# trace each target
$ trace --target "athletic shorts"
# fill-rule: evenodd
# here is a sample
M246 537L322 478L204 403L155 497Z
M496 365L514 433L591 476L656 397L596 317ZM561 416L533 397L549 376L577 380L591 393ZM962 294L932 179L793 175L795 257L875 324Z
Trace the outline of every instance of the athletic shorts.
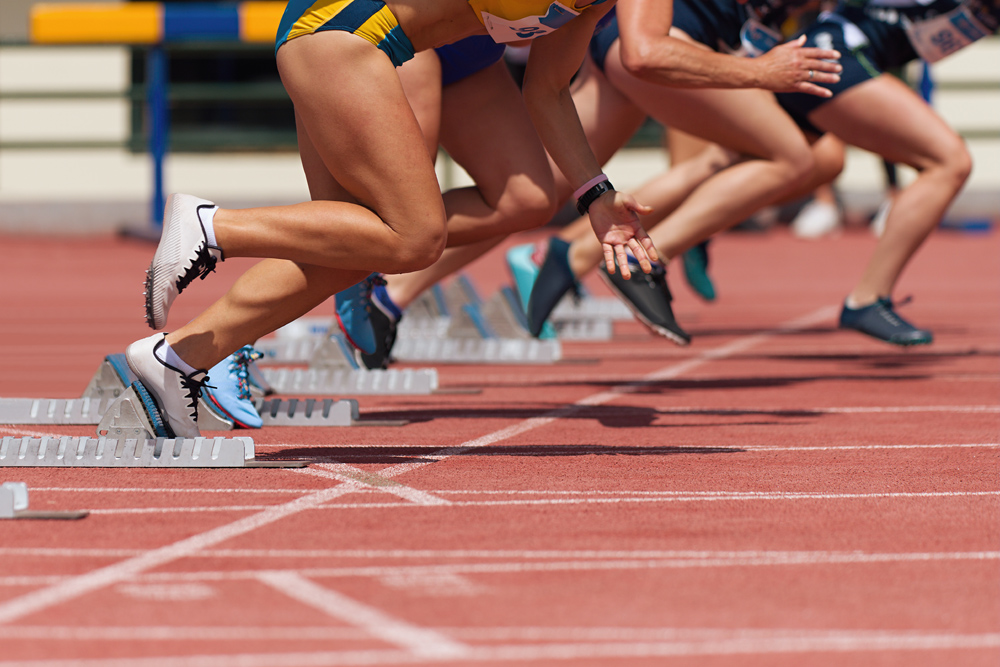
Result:
M275 53L286 42L297 37L328 30L345 31L362 37L384 52L397 67L414 56L414 47L399 25L395 17L381 0L289 0L278 27Z
M496 43L489 35L475 35L435 49L440 61L442 70L442 85L446 86L468 77L492 65L501 59L505 51L505 45Z
M673 25L684 32L696 41L715 50L731 51L740 47L740 30L749 17L743 5L733 0L673 0ZM619 29L615 12L613 9L598 25L590 43L590 55L601 71L604 71L606 57L612 45L619 37Z
M750 15L743 4L734 0L674 0L672 26L685 33L697 42L719 52L731 52L739 49L741 44L740 32Z
M820 135L824 133L807 119L811 112L843 92L859 84L879 76L886 70L898 67L915 58L915 54L902 28L892 29L883 22L867 21L859 14L857 23L851 22L839 14L823 14L805 33L807 37L806 46L838 50L841 54L840 64L843 68L837 84L818 84L834 92L832 97L824 98L805 93L778 93L777 98L780 104L804 131Z

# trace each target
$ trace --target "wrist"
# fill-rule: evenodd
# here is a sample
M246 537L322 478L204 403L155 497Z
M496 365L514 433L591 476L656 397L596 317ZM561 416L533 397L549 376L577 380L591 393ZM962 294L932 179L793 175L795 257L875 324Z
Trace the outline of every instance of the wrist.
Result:
M608 179L606 175L602 174L592 179L579 188L574 194L576 201L576 207L581 216L586 215L590 207L599 197L608 192L614 191L614 187Z

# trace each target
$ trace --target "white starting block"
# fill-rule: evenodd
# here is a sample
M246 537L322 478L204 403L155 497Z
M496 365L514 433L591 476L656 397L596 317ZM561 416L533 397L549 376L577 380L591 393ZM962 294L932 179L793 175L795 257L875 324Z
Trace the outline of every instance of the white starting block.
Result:
M0 520L5 519L78 519L86 517L90 512L84 511L29 511L29 496L26 484L22 482L5 482L0 487Z
M124 355L116 354L105 357L80 399L0 398L0 424L37 425L95 425L100 423L108 409L135 379L124 360ZM357 400L311 399L307 401L266 399L261 395L255 397L254 402L265 426L353 426L359 424ZM205 431L231 430L235 427L233 422L218 412L210 401L202 397L199 402L199 425ZM364 425L397 425L404 422L392 421L364 421Z
M0 442L0 467L146 467L183 468L275 467L301 467L307 464L303 461L256 461L253 439L247 437L235 438L174 438L164 424L154 403L140 383L134 381L108 408L96 428L98 437L4 437Z

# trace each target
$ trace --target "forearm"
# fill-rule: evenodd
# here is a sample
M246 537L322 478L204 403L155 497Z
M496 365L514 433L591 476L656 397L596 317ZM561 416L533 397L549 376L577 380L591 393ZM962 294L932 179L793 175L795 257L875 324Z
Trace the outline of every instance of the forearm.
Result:
M572 188L576 188L601 173L601 166L591 150L568 88L557 90L545 89L543 85L533 86L531 80L526 80L524 90L527 109L545 148Z
M761 80L759 63L754 59L737 57L708 50L674 37L664 36L654 39L638 39L630 41L623 38L621 44L621 57L623 66L634 76L650 82L677 87L747 88L760 87Z

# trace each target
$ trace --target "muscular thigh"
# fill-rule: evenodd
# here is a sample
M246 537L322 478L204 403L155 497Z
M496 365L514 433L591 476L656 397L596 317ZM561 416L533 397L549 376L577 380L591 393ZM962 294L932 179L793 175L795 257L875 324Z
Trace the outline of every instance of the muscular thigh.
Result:
M443 93L441 142L445 149L473 178L486 200L495 203L512 175L524 175L547 192L553 190L552 175L544 149L528 114L519 90L502 62L497 63L446 87Z
M391 61L370 43L347 32L332 31L301 37L287 43L278 51L278 65L282 80L294 104L301 127L316 155L336 182L358 202L372 209L389 225L406 224L406 220L422 214L444 216L437 181L421 132Z
M772 92L756 89L694 89L676 88L643 81L629 74L620 63L620 46L617 42L609 53L606 70L609 81L635 104L667 127L676 128L746 155L773 160L806 148L806 139L796 124L778 104Z

